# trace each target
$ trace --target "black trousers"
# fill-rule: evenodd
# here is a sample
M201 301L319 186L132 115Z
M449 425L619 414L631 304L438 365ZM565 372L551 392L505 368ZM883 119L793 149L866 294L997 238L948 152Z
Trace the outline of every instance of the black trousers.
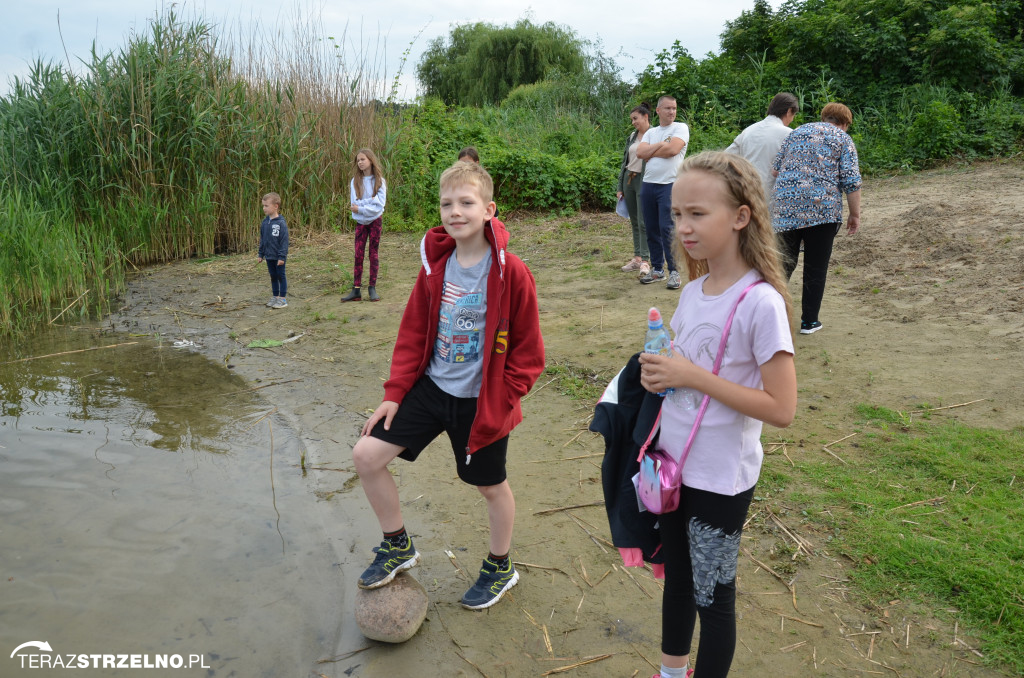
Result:
M833 247L834 240L841 224L827 223L778 233L779 246L782 252L784 269L788 281L796 267L801 243L804 247L804 258L801 321L805 325L819 320L819 314L826 283L828 267Z

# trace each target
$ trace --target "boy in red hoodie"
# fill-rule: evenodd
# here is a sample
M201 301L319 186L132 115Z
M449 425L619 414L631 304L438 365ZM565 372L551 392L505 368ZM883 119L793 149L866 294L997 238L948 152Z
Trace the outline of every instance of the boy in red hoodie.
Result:
M397 456L411 461L443 431L448 433L455 456L459 478L476 487L486 501L490 528L489 549L477 581L460 600L465 608L477 610L492 606L519 580L510 556L515 504L505 468L508 433L522 420L521 401L545 367L535 283L530 270L519 258L505 250L509 236L502 222L494 218L493 182L486 170L478 164L458 162L443 173L440 180L440 210L442 225L428 231L420 244L422 266L401 321L383 401L366 423L353 450L355 468L385 536L374 559L359 579L360 588L376 588L389 584L400 571L413 567L420 557L404 527L397 487L386 466Z

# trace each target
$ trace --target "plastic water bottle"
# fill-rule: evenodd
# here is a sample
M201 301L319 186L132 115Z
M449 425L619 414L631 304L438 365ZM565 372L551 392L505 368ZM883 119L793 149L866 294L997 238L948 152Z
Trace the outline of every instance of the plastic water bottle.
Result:
M648 313L648 328L646 334L644 348L645 353L671 356L672 352L671 343L671 339L667 330L664 326L660 311L655 307L651 307ZM675 390L671 388L657 394L664 397L672 394Z

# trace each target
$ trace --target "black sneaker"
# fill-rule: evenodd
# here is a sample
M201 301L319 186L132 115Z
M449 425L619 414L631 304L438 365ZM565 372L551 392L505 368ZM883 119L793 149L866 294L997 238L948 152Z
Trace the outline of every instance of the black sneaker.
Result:
M822 323L818 321L814 321L809 323L805 322L801 322L800 334L807 335L812 334L822 329L823 327Z
M394 547L386 540L382 541L381 546L372 549L377 554L372 564L363 572L358 581L358 587L365 589L375 589L383 586L391 582L399 572L412 568L418 562L420 555L416 550L410 537L406 549L398 549Z
M520 576L509 558L507 569L499 569L498 564L485 557L477 582L464 594L460 602L466 609L477 610L488 608L498 602L506 591L515 586Z

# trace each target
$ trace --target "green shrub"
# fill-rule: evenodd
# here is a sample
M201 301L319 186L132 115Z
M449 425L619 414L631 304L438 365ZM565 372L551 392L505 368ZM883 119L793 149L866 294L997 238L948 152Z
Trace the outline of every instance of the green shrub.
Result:
M915 159L941 159L950 157L962 151L962 135L960 115L951 104L939 101L932 101L914 119L907 132L908 151Z

